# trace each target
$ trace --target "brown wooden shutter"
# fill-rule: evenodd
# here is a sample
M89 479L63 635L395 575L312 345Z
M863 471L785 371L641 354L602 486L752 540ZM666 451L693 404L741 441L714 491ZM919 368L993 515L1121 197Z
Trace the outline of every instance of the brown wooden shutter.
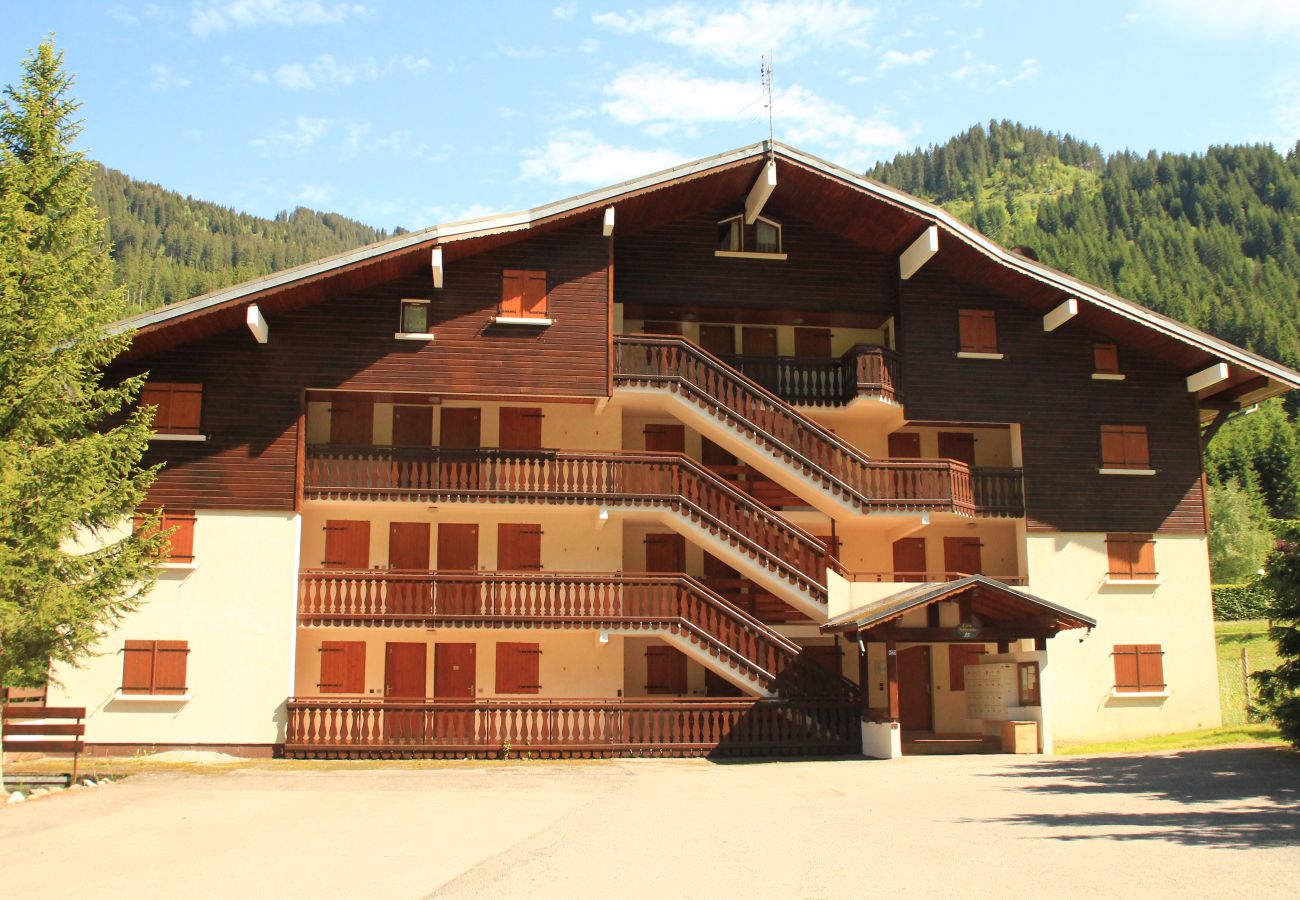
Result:
M165 510L162 520L162 530L175 529L170 536L168 561L178 563L192 563L194 559L194 533L196 518L193 510Z
M1111 579L1131 579L1133 575L1133 561L1131 551L1131 545L1126 536L1122 535L1108 535L1106 541L1108 564L1107 577Z
M1139 675L1138 654L1138 645L1115 645L1113 649L1113 655L1115 674L1115 690L1121 692L1136 692L1142 689Z
M985 654L986 650L983 646L973 645L949 644L949 673L950 691L964 690L964 670L966 666L978 664L981 656Z
M959 348L962 352L997 353L996 317L993 310L959 309L958 314L959 336Z
M503 270L502 277L502 291L500 313L503 316L519 317L523 315L525 290L525 273L520 270Z
M534 643L498 642L496 646L496 694L537 694L540 690L540 644Z
M1161 645L1136 645L1137 673L1140 690L1147 692L1164 691L1166 686L1163 674L1162 651Z
M358 570L368 568L370 563L369 547L370 543L370 522L365 520L328 520L324 528L325 534L324 558L322 564L325 568L348 569Z
M919 433L894 432L888 435L888 457L895 459L919 459L921 455L920 437Z
M499 414L499 447L503 449L522 450L536 450L542 448L542 424L544 416L540 408L501 407Z
M1155 544L1151 535L1133 535L1132 554L1134 562L1133 571L1134 578L1148 580L1156 579L1157 575L1154 552Z
M529 524L500 523L498 527L498 571L540 571L542 567L541 554L541 538L543 533L540 524Z
M122 694L152 694L153 686L154 641L128 640L124 643L123 658L123 673L121 690Z
M1125 448L1124 431L1122 426L1102 424L1100 430L1101 468L1125 468Z
M187 689L187 660L189 649L186 641L165 641L161 640L156 642L154 654L154 681L153 694L185 694Z
M146 383L142 389L139 402L141 406L155 406L152 428L156 433L168 433L171 416L171 385L167 383Z
M1108 563L1108 577L1113 580L1148 580L1156 578L1157 572L1155 565L1153 536L1149 534L1108 534L1106 540Z
M528 271L523 273L524 277L524 285L522 315L526 317L543 318L547 317L548 313L547 275L545 271Z
M321 655L321 674L318 686L323 693L346 693L357 694L364 693L366 644L364 641L324 641L320 649Z
M1145 426L1124 426L1123 436L1124 442L1124 456L1127 467L1145 469L1150 467L1148 448L1147 431Z
M1117 345L1108 343L1097 343L1093 345L1094 373L1099 374L1119 374L1119 366Z
M187 434L197 434L201 431L202 384L183 383L172 383L169 426L170 433Z

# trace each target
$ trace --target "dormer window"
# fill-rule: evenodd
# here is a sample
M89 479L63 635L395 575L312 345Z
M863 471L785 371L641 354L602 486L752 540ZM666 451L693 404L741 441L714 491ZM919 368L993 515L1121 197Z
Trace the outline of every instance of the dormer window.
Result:
M718 250L726 252L741 252L743 248L743 232L742 219L739 215L719 223L718 230Z
M761 217L755 222L755 244L754 248L756 252L776 254L782 252L781 235L781 225Z
M741 215L719 221L715 256L772 259L785 259L782 238L782 226L773 220L758 216L753 225L746 225Z

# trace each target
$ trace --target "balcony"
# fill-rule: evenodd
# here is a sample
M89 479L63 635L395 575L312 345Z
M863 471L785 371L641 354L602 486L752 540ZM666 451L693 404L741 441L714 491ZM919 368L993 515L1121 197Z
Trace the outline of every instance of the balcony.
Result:
M789 403L806 406L843 406L860 397L878 398L893 403L901 402L900 381L900 358L892 351L879 346L857 345L838 358L786 357L769 357L729 355L718 357L734 369Z
M1002 517L1019 518L1025 515L1023 480L1023 470L1019 468L1000 468L978 467L971 469L970 475L976 515L990 517Z

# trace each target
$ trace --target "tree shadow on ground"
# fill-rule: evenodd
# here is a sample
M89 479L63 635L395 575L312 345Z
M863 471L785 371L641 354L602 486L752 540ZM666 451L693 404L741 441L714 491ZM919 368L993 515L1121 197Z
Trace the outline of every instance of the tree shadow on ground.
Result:
M1300 755L1278 748L1235 748L1143 756L1056 758L1019 766L989 776L1025 780L1018 789L1040 794L1113 796L1114 809L1069 813L1027 813L991 821L1005 824L1039 826L1062 830L1051 837L1061 840L1165 840L1189 845L1230 848L1300 847ZM1129 802L1125 795L1137 795L1184 805L1186 809L1145 813L1124 811Z

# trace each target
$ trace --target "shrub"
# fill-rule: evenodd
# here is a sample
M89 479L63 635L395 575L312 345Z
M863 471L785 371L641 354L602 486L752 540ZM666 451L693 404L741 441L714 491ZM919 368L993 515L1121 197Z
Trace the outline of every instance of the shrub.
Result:
M1212 589L1214 618L1219 621L1231 621L1269 618L1269 608L1273 600L1273 593L1261 583L1257 581L1243 584L1216 585Z

